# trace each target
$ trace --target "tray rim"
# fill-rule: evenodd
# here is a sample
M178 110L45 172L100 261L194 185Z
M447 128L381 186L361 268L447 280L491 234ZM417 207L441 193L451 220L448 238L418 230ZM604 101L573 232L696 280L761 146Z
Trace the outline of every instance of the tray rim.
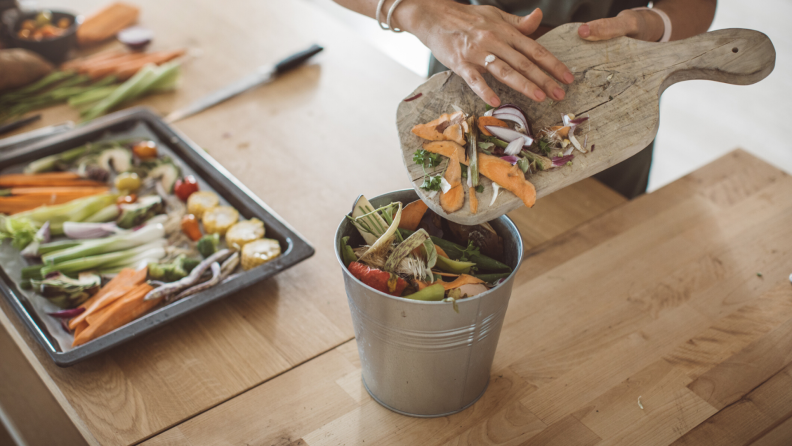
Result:
M170 126L151 110L145 107L135 107L110 114L68 131L25 146L0 153L0 168L68 149L55 150L54 147L106 131L111 127L135 121L145 123L176 155L179 162L189 166L225 199L245 209L240 211L262 219L267 227L283 240L287 246L280 257L262 266L240 274L230 281L184 299L162 307L95 340L66 352L59 351L37 321L39 316L25 303L26 297L17 295L18 286L0 265L0 291L36 341L57 366L66 367L98 355L202 307L235 293L308 259L315 253L315 248L287 222L209 154L180 131Z

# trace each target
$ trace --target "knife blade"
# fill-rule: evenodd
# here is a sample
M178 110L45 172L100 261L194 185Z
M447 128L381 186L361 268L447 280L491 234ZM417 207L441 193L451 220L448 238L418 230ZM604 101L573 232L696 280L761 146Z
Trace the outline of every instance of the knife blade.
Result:
M299 66L314 55L322 51L323 47L315 44L307 49L294 54L273 65L266 65L258 68L255 72L236 81L201 98L189 105L173 112L164 118L165 122L169 124L185 118L202 111L231 98L258 85L269 82L284 73Z

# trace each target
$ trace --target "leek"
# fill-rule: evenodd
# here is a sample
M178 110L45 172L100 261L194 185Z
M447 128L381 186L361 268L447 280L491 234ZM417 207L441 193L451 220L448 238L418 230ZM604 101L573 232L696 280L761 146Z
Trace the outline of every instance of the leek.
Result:
M84 240L78 245L62 250L49 253L42 256L42 261L46 264L53 264L75 259L118 251L143 245L165 237L164 227L160 224L145 226L137 231L127 232L112 236L98 239L88 239Z
M161 253L164 257L164 249L167 242L164 238L141 246L119 251L68 260L60 263L49 264L41 268L41 275L45 276L50 273L58 271L65 274L75 274L80 272L103 267L109 268L115 266L124 261L129 262L133 261L138 258L142 258L141 254L146 254L146 258L153 257L152 253L160 252L156 249L162 249Z

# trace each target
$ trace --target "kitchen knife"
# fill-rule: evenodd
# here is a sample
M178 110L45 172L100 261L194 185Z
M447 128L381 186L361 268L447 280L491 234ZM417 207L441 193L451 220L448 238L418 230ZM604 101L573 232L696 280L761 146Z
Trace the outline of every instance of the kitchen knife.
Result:
M324 49L314 43L310 48L294 54L273 65L266 65L258 68L254 73L236 81L216 91L205 96L182 109L174 111L164 118L166 123L172 123L202 111L239 94L258 85L271 81L279 75L299 66L311 57Z

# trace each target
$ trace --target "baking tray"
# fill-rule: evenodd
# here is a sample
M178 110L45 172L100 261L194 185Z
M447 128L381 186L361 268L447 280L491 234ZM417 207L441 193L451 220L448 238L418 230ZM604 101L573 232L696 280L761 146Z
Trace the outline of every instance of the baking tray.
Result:
M180 133L167 125L155 114L145 108L133 108L109 115L67 132L7 153L0 153L0 171L13 171L15 166L70 149L105 137L109 134L121 133L142 127L151 132L183 169L183 173L192 173L198 177L200 183L214 189L224 201L235 208L247 219L255 217L264 222L268 237L280 241L283 254L272 261L240 274L205 291L164 306L116 330L90 342L67 351L63 351L51 331L41 319L24 293L6 270L6 263L0 265L0 291L30 332L56 364L64 368L102 353L197 309L274 275L312 256L315 251L311 245L271 209L202 149Z

